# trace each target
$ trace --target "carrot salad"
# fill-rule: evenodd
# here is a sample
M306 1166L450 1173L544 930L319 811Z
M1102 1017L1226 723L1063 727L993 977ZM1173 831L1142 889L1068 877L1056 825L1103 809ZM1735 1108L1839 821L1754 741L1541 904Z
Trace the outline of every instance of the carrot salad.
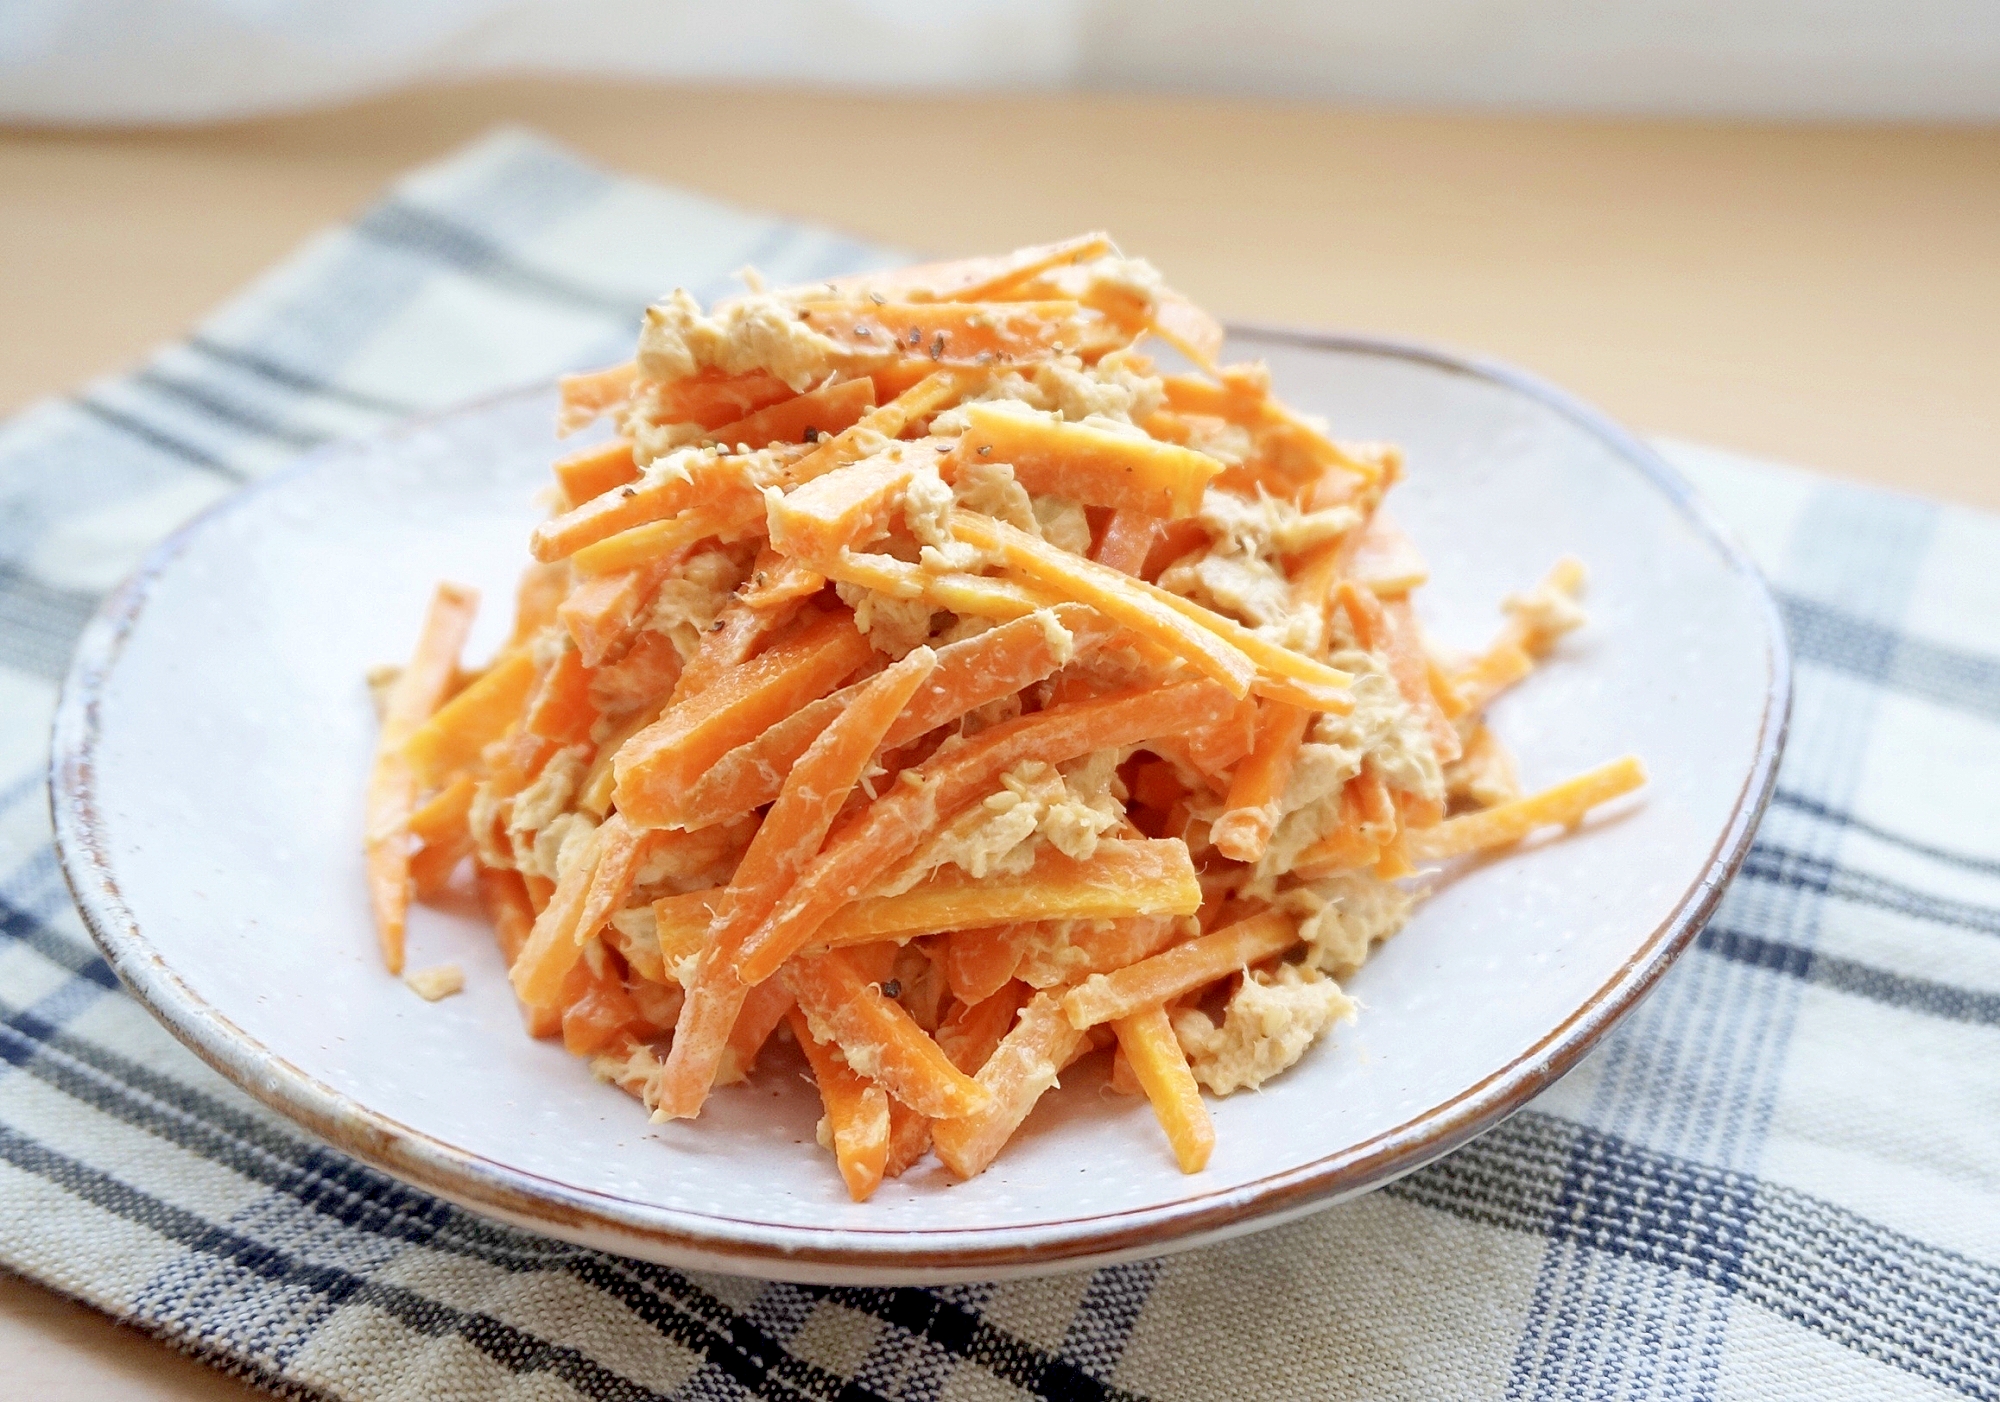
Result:
M749 293L705 309L683 291L648 310L634 361L561 382L561 428L610 419L616 434L559 459L507 645L480 671L459 669L476 599L441 585L408 665L380 680L381 741L368 795L367 872L384 960L401 973L407 903L433 897L470 865L532 1035L561 1041L661 1119L690 1118L794 1042L825 1104L820 1137L855 1200L932 1154L959 1179L981 1173L1073 1061L1109 1055L1111 1086L1148 1099L1180 1168L1201 1171L1215 1142L1205 1097L1257 1086L1294 1064L1355 1008L1340 983L1408 919L1424 869L1562 827L1644 782L1630 757L1528 796L1484 710L1581 623L1582 567L1568 559L1503 608L1504 621L1484 651L1459 656L1430 640L1411 605L1427 565L1382 506L1403 465L1394 446L1343 442L1275 396L1262 365L1222 365L1219 326L1100 234L1005 255ZM1151 340L1193 369L1170 374L1141 348Z

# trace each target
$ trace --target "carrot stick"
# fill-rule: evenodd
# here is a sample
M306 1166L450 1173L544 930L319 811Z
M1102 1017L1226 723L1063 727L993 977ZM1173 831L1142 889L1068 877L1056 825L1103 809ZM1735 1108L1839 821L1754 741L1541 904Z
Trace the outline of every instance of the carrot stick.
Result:
M1153 1107L1183 1173L1199 1173L1207 1164L1215 1144L1215 1132L1194 1077L1162 1006L1155 1006L1113 1021L1120 1051Z
M623 745L613 763L616 807L644 826L671 826L679 823L678 800L717 759L812 700L818 699L869 658L872 649L847 614L828 614L807 627L798 637L746 662L662 716Z
M695 653L682 669L670 697L670 704L679 704L700 693L727 672L745 662L758 642L777 625L790 617L771 611L759 611L741 600L732 600L703 635Z
M794 391L783 380L762 370L733 375L716 369L707 369L682 378L652 386L651 418L657 423L696 424L711 430L793 398Z
M637 362L629 361L600 371L563 375L558 380L560 403L557 420L559 433L566 434L579 430L629 397L637 378Z
M1123 508L1114 512L1096 546L1094 557L1098 563L1136 577L1141 575L1150 550L1159 536L1159 518L1137 510Z
M875 387L867 377L861 377L824 386L769 406L712 430L699 441L711 441L724 447L755 450L773 443L812 443L850 427L875 405Z
M935 1039L955 1066L966 1074L976 1076L1014 1024L1021 1009L1032 995L1032 989L1018 981L1012 981L979 1002L959 1002L939 1027Z
M477 604L477 593L460 585L440 584L436 590L411 659L389 689L365 804L364 853L371 904L384 963L393 975L402 972L408 902L410 898L410 837L407 829L421 782L403 747L437 710L453 677Z
M1390 669L1400 691L1427 730L1439 763L1448 763L1459 758L1463 748L1457 729L1444 712L1431 685L1429 656L1423 645L1421 629L1408 597L1389 600L1383 606Z
M844 952L836 951L791 961L783 975L815 1035L838 1045L849 1065L910 1107L932 1118L970 1114L988 1104L988 1092L954 1066L937 1045L896 1001L884 997L878 987L862 979Z
M1064 996L1063 1009L1073 1026L1081 1030L1156 1007L1287 950L1299 941L1295 925L1287 915L1269 910L1109 974L1095 974Z
M570 586L570 573L565 565L531 564L523 573L516 591L516 607L514 627L504 650L514 650L532 642L541 631L557 621L557 611Z
M1031 987L1041 988L1070 983L1090 974L1115 970L1145 958L1178 941L1185 927L1182 921L1171 915L1153 915L1079 925L1062 922L1037 926L1016 969L1016 976Z
M410 733L401 750L420 786L429 787L443 781L449 773L475 764L486 745L499 738L519 717L525 700L537 677L534 656L525 650L507 654Z
M797 1003L790 991L776 980L749 990L718 1060L714 1082L717 1086L741 1083L754 1071L759 1054L776 1028Z
M1015 302L890 303L813 301L797 305L799 319L861 363L880 359L902 347L944 366L981 367L996 362L1045 360L1082 346L1102 319L1071 301Z
M1108 235L1096 232L1055 243L1028 247L1004 255L975 257L836 278L829 285L829 296L858 300L870 293L903 302L980 301L1062 264L1095 258L1115 249Z
M927 1117L893 1099L889 1101L889 1146L884 1171L886 1177L899 1177L928 1153L931 1142L931 1120Z
M920 464L927 465L937 457L927 445L892 443L881 451L842 466L768 502L768 516L771 544L778 552L814 563L832 559L849 547L866 544L884 531Z
M1110 431L1090 424L1066 422L1057 415L1013 411L977 402L964 407L969 426L941 467L947 480L953 480L963 464L982 461L1009 462L1018 481L1032 494L1054 494L1086 504L1142 512L1155 518L1178 519L1194 515L1209 481L1222 469L1222 462L1209 455L1134 433Z
M591 697L592 672L584 663L580 652L565 648L539 679L529 697L523 719L523 729L561 746L587 742L599 715Z
M1228 693L1208 682L1190 682L1123 693L1056 707L989 728L964 745L906 772L914 777L877 800L823 852L744 947L737 973L748 982L759 982L809 942L834 911L860 896L878 875L909 854L924 837L996 786L1001 775L1029 758L1054 765L1100 749L1140 743L1156 735L1212 719L1228 701Z
M596 669L621 652L666 578L682 563L683 554L675 552L660 554L631 569L580 581L558 608L558 617L581 653L585 665Z
M1029 921L955 930L946 944L945 970L948 989L964 1004L977 1004L989 998L1013 979L1029 940L1039 932L1036 925Z
M1211 841L1227 857L1252 864L1262 857L1282 815L1282 799L1312 712L1273 701L1262 706L1255 748L1233 772L1223 813L1211 827Z
M977 1074L976 1084L987 1095L984 1107L955 1118L940 1118L932 1125L933 1147L948 1169L960 1179L971 1179L988 1166L1046 1091L1056 1085L1059 1071L1083 1043L1086 1033L1070 1024L1053 994L1043 993L1034 996Z
M741 601L752 610L763 612L809 597L819 592L827 582L826 577L800 561L772 554L768 562L761 556L753 570L751 585L741 596Z
M1176 840L1103 839L1089 860L1075 860L1051 847L1040 852L1026 874L975 877L956 867L944 868L901 895L858 899L841 908L820 927L815 940L837 947L922 934L1021 921L1117 919L1143 915L1192 915L1202 904L1201 889L1184 843Z
M670 475L651 475L583 502L537 527L529 539L535 559L548 562L567 558L588 547L648 523L665 521L699 504L754 496L761 476L771 465L805 458L811 451L801 446L771 447L752 456L693 454L678 460L685 470Z
M819 849L832 822L881 739L936 662L929 649L919 648L872 680L849 709L826 728L794 766L721 899L660 1080L658 1112L664 1118L688 1118L697 1114L719 1070L729 1029L736 1024L750 985L764 980L743 980L734 972L743 939L763 921L795 877Z
M653 834L635 831L621 814L612 814L598 829L595 867L572 931L572 938L579 946L587 944L602 929L613 913L623 907Z
M563 871L548 902L537 917L530 936L510 970L510 981L522 1003L543 1008L556 1005L565 979L583 957L583 943L574 937L596 870L603 831L601 827L591 835L571 865Z
M1077 606L1061 606L1049 617L1032 615L936 649L936 667L882 741L884 748L899 747L988 703L1016 693L1051 675L1071 656L1102 639L1110 630L1098 626L1089 611ZM798 710L715 762L688 793L680 811L687 827L702 827L750 811L775 797L792 765L825 725L853 699L860 687L853 685Z
M1448 819L1434 826L1409 831L1406 835L1409 855L1416 860L1439 860L1519 841L1541 826L1575 826L1592 808L1633 791L1646 782L1645 768L1635 756L1625 756L1527 797Z
M840 1173L854 1202L865 1201L879 1185L887 1169L891 1137L889 1101L882 1090L854 1071L831 1043L814 1037L804 1014L795 1009L787 1015L795 1037L806 1056L818 1088Z
M633 454L633 445L629 439L617 438L558 459L553 466L553 472L565 498L566 509L570 509L634 480L640 475Z
M408 821L408 832L424 847L446 844L466 835L467 819L473 795L477 785L471 774L462 774L413 812Z

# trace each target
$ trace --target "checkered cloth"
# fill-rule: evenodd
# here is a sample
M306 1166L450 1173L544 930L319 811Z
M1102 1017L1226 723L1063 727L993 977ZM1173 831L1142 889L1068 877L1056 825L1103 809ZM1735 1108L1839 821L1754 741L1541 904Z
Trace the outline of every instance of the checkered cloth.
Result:
M712 296L744 262L791 281L885 260L884 251L603 174L528 136L503 133L404 181L350 227L326 234L141 370L28 412L0 433L0 1263L274 1391L299 1397L1098 1398L2000 1396L2000 782L2000 520L1679 447L1669 450L1743 532L1781 591L1798 661L1796 712L1777 798L1742 874L1697 944L1605 1045L1531 1107L1431 1169L1300 1223L1200 1252L1044 1280L934 1290L821 1288L689 1275L510 1231L417 1193L304 1138L206 1070L124 996L74 916L51 850L42 770L48 721L71 642L100 597L158 536L207 503L325 438L626 352L639 307L670 280Z

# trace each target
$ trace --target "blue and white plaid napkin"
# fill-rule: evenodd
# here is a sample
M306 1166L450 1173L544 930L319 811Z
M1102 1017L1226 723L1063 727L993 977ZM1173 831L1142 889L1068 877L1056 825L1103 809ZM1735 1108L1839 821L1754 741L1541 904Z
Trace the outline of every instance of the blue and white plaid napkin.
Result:
M0 439L0 1263L285 1396L872 1399L1333 1397L2000 1398L2000 602L2000 520L1677 446L1668 451L1739 527L1782 594L1799 663L1791 748L1758 844L1710 928L1643 1006L1578 1070L1525 1111L1441 1163L1357 1202L1219 1248L1063 1278L947 1289L831 1289L687 1275L506 1230L404 1187L305 1138L209 1072L122 993L75 917L51 851L43 776L46 729L71 642L98 600L156 539L200 507L317 441L627 351L639 308L671 280L712 296L744 262L791 281L887 260L887 252L602 173L529 136L503 132L402 182L352 226L325 234L141 370L27 412Z

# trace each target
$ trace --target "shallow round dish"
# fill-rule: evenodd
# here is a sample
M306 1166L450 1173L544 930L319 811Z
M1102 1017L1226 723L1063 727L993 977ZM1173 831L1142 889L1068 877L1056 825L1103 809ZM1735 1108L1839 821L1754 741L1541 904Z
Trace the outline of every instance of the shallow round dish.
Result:
M472 656L499 641L552 452L553 392L515 394L314 454L186 526L109 601L82 640L55 724L52 795L63 865L94 936L127 985L183 1042L267 1104L351 1154L471 1209L570 1240L681 1266L820 1282L940 1282L1062 1269L1192 1246L1304 1214L1412 1171L1496 1122L1568 1069L1648 989L1698 928L1743 854L1774 777L1787 712L1788 664L1776 611L1755 570L1684 483L1638 440L1523 374L1381 342L1243 329L1232 336L1231 358L1264 357L1288 402L1328 418L1341 436L1402 443L1409 473L1389 501L1436 571L1419 607L1441 639L1476 647L1495 630L1498 600L1571 552L1591 565L1590 624L1493 713L1533 787L1629 751L1645 757L1650 788L1564 839L1536 844L1446 883L1350 984L1362 1014L1262 1092L1212 1101L1219 1147L1202 1175L1179 1174L1143 1102L1098 1093L1085 1074L1047 1098L991 1171L958 1185L932 1160L856 1206L814 1138L817 1098L780 1053L751 1085L717 1093L700 1121L661 1126L555 1046L525 1038L491 936L475 914L415 913L411 966L456 960L468 973L465 994L427 1005L380 968L364 897L360 844L363 787L375 728L363 674L406 653L436 579L476 583L488 601Z

